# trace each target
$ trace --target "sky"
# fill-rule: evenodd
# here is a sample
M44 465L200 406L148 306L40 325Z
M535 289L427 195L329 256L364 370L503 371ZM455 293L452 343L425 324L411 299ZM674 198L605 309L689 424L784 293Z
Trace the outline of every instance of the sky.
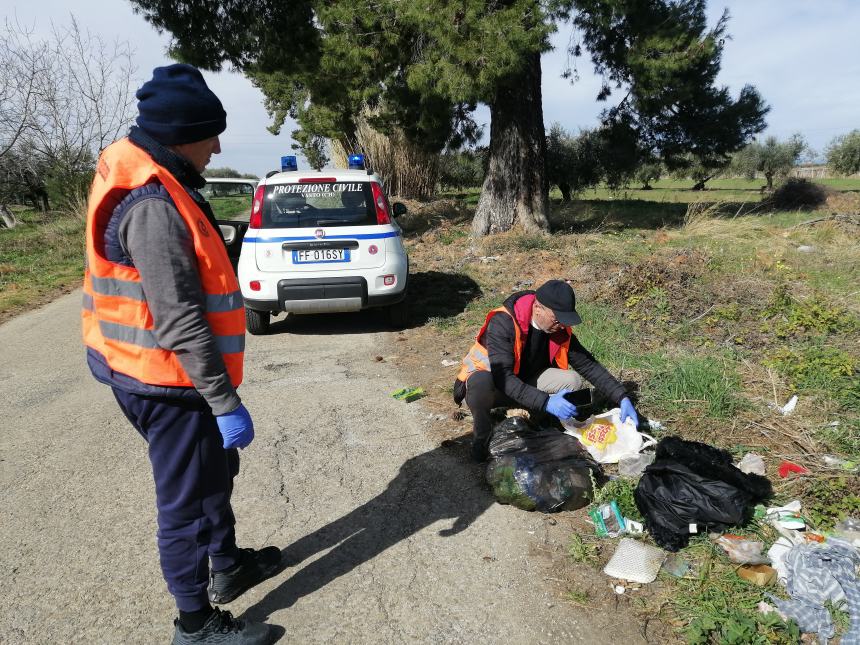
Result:
M771 107L766 133L783 139L798 131L819 154L834 137L860 127L860 2L852 0L708 0L709 24L715 24L725 8L731 14L718 84L728 86L734 97L746 83L754 85ZM151 76L152 68L173 62L165 55L170 36L158 33L141 17L134 13L128 0L42 0L38 1L0 0L0 15L15 18L34 29L37 35L49 35L52 26L68 24L72 12L81 27L105 38L127 41L135 52L136 76L132 81L136 88ZM218 73L204 72L208 85L220 97L227 113L227 130L221 137L222 154L212 159L211 167L227 166L261 176L279 166L280 155L292 154L290 132L295 126L288 122L277 137L266 131L271 121L264 108L262 93L238 72L226 71ZM575 60L579 79L574 83L560 77L568 62L566 47L574 35L570 27L562 24L553 39L554 50L545 54L542 61L544 121L547 127L556 121L571 132L597 125L602 105L594 101L601 84L587 56ZM489 134L489 109L481 105L475 116Z

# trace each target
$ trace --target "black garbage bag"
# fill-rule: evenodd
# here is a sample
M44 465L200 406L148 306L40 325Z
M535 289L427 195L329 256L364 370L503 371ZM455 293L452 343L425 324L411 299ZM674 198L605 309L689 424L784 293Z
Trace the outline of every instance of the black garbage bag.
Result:
M521 509L548 512L577 509L587 505L593 497L594 485L602 486L606 479L598 463L590 456L577 439L554 428L540 428L524 418L514 417L505 420L495 426L489 445L490 458L486 472L487 481L492 487L497 500L504 504L511 504Z
M742 526L751 518L756 504L764 502L774 494L768 478L754 474L745 474L733 465L731 455L727 452L703 443L683 440L677 437L666 437L657 444L655 461L647 467L637 486L634 496L637 507L645 519L645 527L658 545L669 551L677 551L687 545L691 534L713 531L721 532L732 526Z

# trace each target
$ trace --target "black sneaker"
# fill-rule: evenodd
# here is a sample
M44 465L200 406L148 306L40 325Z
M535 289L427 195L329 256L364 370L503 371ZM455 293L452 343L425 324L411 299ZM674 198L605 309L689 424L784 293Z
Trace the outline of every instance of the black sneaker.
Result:
M246 591L278 572L281 564L281 551L277 547L269 546L260 550L248 549L240 549L240 559L236 566L225 571L217 572L211 572L208 590L208 597L211 602L220 604L229 603Z
M172 645L189 645L206 644L229 645L269 645L272 639L271 626L267 624L242 621L234 618L229 611L222 611L215 607L212 615L201 629L195 632L186 632L178 620L174 620L175 631Z

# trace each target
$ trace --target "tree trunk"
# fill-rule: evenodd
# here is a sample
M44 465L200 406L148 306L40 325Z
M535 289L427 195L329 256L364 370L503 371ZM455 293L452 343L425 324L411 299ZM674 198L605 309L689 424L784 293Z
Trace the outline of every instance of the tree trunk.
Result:
M0 228L4 227L10 229L16 227L18 223L18 221L14 214L8 207L6 204L0 204L0 224Z
M545 182L545 165L546 147L542 108L540 53L535 53L528 57L525 69L497 90L491 109L491 128L488 167L472 226L472 234L476 237L509 230L517 225L529 232L543 232L548 230L548 197Z
M766 189L769 191L773 191L773 173L765 173L765 176L767 183Z
M565 202L570 202L572 197L571 188L569 184L565 183L559 183L558 185L559 189L562 194L562 200Z
M712 179L717 175L711 175L697 181L691 189L691 190L696 191L702 191L706 189L705 185L707 181Z

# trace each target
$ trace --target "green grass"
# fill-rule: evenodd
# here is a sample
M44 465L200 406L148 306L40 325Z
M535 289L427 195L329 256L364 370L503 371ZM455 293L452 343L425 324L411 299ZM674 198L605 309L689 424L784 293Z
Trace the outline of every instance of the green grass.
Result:
M723 645L744 645L797 644L801 635L795 623L785 623L774 615L762 615L757 610L758 603L764 599L764 589L740 579L717 547L710 543L706 535L692 541L691 546L684 550L684 556L699 563L699 575L671 580L670 603L677 614L687 625L683 635L690 645L718 644Z
M568 547L568 554L575 563L596 565L599 559L600 545L595 539L588 537L583 537L575 532L571 537Z
M649 407L671 413L699 409L712 418L725 419L732 417L742 406L740 379L733 362L714 356L709 356L649 354L646 358L649 375L642 389L643 398Z
M251 202L249 196L233 196L229 197L213 197L208 200L212 208L217 220L231 220L248 221L250 216Z
M84 222L80 217L55 213L42 214L31 210L24 210L16 213L22 223L14 229L0 229L0 318L44 301L61 290L77 286L81 283L83 274L84 244Z
M641 359L635 349L637 345L635 327L610 307L595 303L577 301L577 309L584 322L575 328L574 332L581 343L603 364L617 374L624 369L641 365Z

